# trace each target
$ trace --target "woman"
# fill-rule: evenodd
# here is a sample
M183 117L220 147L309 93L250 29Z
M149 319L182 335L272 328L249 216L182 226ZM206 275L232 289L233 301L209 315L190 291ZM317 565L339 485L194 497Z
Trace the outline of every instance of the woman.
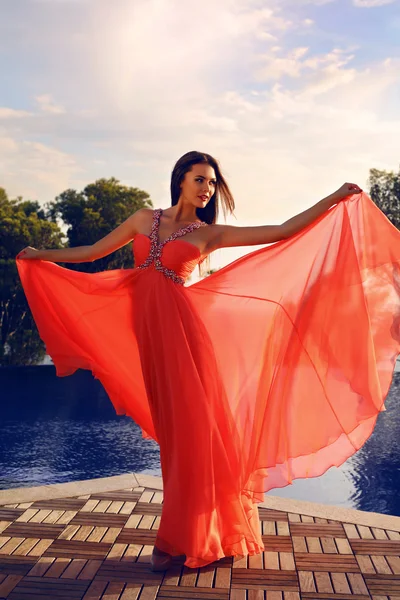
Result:
M338 466L362 446L371 433L389 388L400 340L392 319L399 309L396 278L400 257L399 233L358 185L348 183L310 208L280 225L240 227L215 224L220 201L225 211L234 209L233 198L216 160L206 153L190 152L180 158L172 171L170 209L140 209L95 245L55 250L23 249L17 256L18 270L40 334L60 376L67 376L79 368L89 369L100 379L118 414L128 414L141 426L143 435L159 442L164 493L162 516L151 561L153 570L166 570L171 564L171 556L185 554L187 567L201 567L225 556L255 554L264 551L256 503L263 501L265 491L290 484L294 478L319 476L333 465ZM224 247L265 244L276 243L248 254L189 287L183 285L189 274L214 250ZM87 262L106 256L132 240L136 267L88 274L59 267L55 262Z

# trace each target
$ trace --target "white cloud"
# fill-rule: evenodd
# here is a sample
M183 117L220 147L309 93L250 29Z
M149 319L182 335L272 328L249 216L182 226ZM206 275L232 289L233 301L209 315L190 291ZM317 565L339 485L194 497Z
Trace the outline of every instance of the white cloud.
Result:
M35 97L36 100L41 110L48 113L53 114L63 114L66 112L64 107L55 103L54 100L50 94L43 94Z
M398 2L398 0L352 0L352 4L356 7L361 8L366 8L382 6ZM312 5L321 6L337 1L335 0L295 0L297 5Z
M353 0L354 7L355 6L361 8L366 8L384 6L384 5L393 4L393 3L399 1L397 0Z
M0 107L0 119L19 119L31 116L33 114L28 111L23 110L19 110L7 107Z
M0 177L3 182L10 197L20 195L44 201L50 200L69 186L76 176L82 172L82 168L74 157L53 147L37 142L23 141L19 142L12 138L0 137Z
M0 145L0 175L13 194L25 194L48 200L68 187L81 187L96 177L114 175L127 184L148 190L156 206L169 205L169 177L174 161L182 154L195 148L218 157L237 201L237 221L231 219L232 224L282 222L336 189L345 181L355 181L365 188L369 167L397 167L400 114L393 91L398 83L399 62L395 57L376 62L363 57L363 46L356 47L352 38L331 44L318 29L318 22L296 13L297 0L290 11L270 0L204 0L200 6L193 0L155 0L117 1L117 6L98 0L95 11L82 12L74 2L63 8L60 2L57 28L51 28L47 7L28 30L29 48L36 48L47 69L35 75L38 89L30 82L37 105L34 113L4 107ZM392 113L387 112L391 96L393 100ZM53 141L37 145L39 139Z

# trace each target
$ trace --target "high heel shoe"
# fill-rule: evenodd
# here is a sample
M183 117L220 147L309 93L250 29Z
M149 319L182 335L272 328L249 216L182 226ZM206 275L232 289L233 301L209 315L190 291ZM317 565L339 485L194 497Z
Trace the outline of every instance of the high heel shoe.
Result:
M154 546L150 561L151 565L151 571L163 571L168 570L171 565L172 561L172 556L169 554L160 550L155 546Z

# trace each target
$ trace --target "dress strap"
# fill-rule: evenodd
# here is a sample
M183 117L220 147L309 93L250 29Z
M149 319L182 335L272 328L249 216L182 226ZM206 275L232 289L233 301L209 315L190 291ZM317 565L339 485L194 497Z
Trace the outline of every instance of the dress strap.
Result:
M158 235L159 231L160 218L162 213L162 209L156 209L159 211L157 217L157 223L156 228L157 236L156 241L157 239L159 245L162 246L168 242L175 240L175 239L193 231L194 230L202 226L207 226L207 223L200 221L193 222L187 225L182 227L168 236L163 242L161 242Z
M153 211L153 216L150 237L152 243L157 245L158 243L159 235L158 237L160 218L162 211L161 207Z

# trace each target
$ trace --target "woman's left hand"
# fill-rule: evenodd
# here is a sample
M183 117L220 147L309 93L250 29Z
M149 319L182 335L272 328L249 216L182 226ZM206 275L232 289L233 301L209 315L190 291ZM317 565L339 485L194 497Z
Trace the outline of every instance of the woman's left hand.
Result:
M23 259L37 259L39 258L38 253L39 255L40 251L32 247L28 246L19 252L16 258Z
M363 191L357 184L351 183L344 183L339 189L332 194L332 198L337 202L339 202L345 198L353 195L362 193Z

